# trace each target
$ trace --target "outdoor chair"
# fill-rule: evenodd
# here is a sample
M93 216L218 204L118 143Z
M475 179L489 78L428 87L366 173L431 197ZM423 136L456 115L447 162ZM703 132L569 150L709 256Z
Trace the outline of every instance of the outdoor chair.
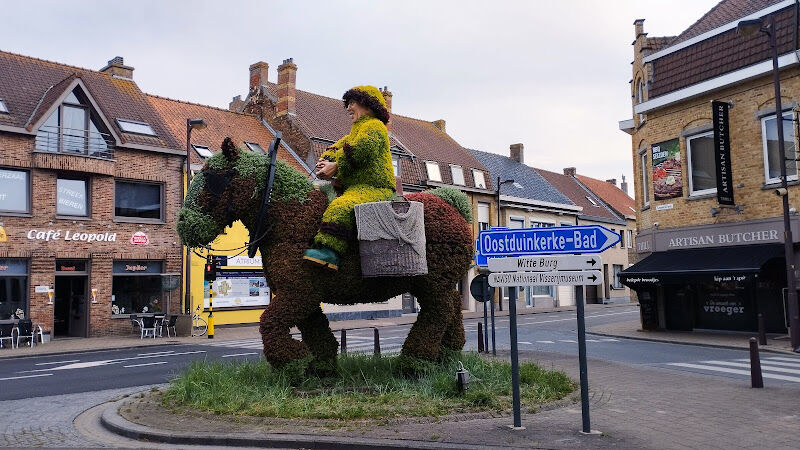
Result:
M172 329L172 333L176 335L177 338L177 334L175 329L177 317L176 315L171 315L162 322L162 332L164 327L165 328L166 328L168 336L169 337L171 337L170 333L170 329Z
M29 340L29 346L32 347L35 345L36 337L36 329L33 325L31 319L20 319L17 325L16 347L19 348L21 339ZM40 332L41 332L41 327L37 326Z
M146 316L141 318L141 334L140 339L142 339L152 333L152 336L155 340L156 334L156 321L155 317L150 316Z
M131 326L134 328L134 332L137 328L141 329L141 323L137 315L135 314L131 314L130 316L130 320Z
M4 348L5 345L4 342L7 341L11 344L11 348L14 348L14 339L13 335L14 325L10 323L8 324L0 324L0 348Z

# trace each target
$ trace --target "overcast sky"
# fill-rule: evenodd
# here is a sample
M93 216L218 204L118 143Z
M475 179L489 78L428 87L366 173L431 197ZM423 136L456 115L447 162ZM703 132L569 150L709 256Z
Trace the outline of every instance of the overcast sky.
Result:
M677 35L715 5L718 0L450 1L232 1L4 1L0 31L0 49L97 70L115 55L123 56L126 64L135 67L134 78L144 92L226 108L232 96L248 91L248 65L261 60L270 63L270 80L277 80L276 68L284 58L293 57L298 67L297 88L337 98L350 87L361 84L386 85L393 93L393 112L427 120L446 119L448 133L463 146L507 155L510 143L524 142L526 164L559 172L565 167L576 166L579 173L602 179L632 177L631 137L618 129L618 121L632 117L629 86L635 18L644 18L649 36Z

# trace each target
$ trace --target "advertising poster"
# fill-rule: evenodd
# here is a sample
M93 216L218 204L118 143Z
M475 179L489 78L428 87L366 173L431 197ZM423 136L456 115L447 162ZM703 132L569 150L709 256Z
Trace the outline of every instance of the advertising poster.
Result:
M214 309L220 308L265 307L269 304L270 296L270 290L263 275L260 271L242 270L225 270L219 273L214 283L214 296L213 303ZM204 280L204 308L209 308L209 282Z
M682 170L681 165L679 139L675 138L652 146L652 158L653 172L652 176L653 184L653 189L655 200L661 200L674 198L682 196Z

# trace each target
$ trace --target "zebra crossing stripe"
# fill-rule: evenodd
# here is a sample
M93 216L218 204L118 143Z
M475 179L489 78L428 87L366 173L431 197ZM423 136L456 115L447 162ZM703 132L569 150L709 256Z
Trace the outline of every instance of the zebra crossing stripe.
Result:
M762 359L763 363L775 366L784 366L791 367L800 368L800 361L794 363L777 361L766 359ZM738 359L735 361L747 362L750 360L746 358Z
M777 357L776 357L771 357L767 358L763 358L772 361L779 361L792 362L798 364L800 364L800 358Z
M761 366L762 370L768 370L777 372L781 372L795 374L800 374L800 370L773 366L769 362L764 361ZM750 364L746 363L727 361L703 361L704 364L708 364L730 366L735 367L750 368Z
M710 365L687 363L669 363L668 366L673 366L704 370L708 371L712 371L749 376L751 371ZM786 381L796 382L800 383L800 377L796 377L785 375L775 374L761 371L763 378L774 379Z

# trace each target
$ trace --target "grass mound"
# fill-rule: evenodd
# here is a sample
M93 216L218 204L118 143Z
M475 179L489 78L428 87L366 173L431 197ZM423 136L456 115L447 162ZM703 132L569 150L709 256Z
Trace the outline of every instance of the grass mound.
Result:
M403 416L437 416L456 413L511 409L510 363L486 360L474 353L452 354L440 364L427 366L417 377L409 378L397 375L402 360L397 356L374 357L370 355L349 354L340 356L336 375L326 378L304 376L300 365L277 370L264 361L214 362L195 362L171 383L164 397L164 405L171 408L192 408L216 413L268 417L314 419L376 419ZM544 369L533 363L521 363L520 368L522 405L531 407L548 401L561 399L577 387L563 372ZM469 389L461 396L457 391L455 376L458 360L472 374Z

